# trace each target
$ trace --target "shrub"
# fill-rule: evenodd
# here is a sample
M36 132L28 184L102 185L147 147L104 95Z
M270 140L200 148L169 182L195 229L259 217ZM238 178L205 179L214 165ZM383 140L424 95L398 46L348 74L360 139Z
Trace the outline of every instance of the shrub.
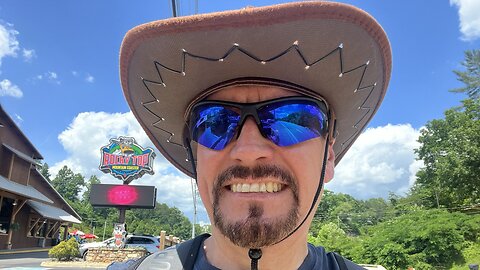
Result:
M72 238L67 241L63 241L61 242L57 245L51 248L48 253L49 257L52 258L56 259L60 261L68 261L73 259L74 258L79 256L79 250L77 241L73 238Z

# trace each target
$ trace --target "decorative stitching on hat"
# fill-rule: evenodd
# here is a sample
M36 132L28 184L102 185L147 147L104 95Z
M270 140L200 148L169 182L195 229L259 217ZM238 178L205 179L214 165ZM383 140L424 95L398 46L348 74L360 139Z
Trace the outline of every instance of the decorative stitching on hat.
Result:
M358 110L366 110L366 113L351 127L357 130L347 139L341 143L342 151L345 144L357 135L361 131L358 129L358 125L372 110L372 108L364 106L374 89L377 83L365 86L361 86L370 61L349 70L344 71L344 66L342 54L344 47L343 43L325 55L310 63L309 63L299 47L298 41L294 41L292 45L275 56L263 60L247 50L242 48L238 43L233 43L232 48L231 46L221 58L213 58L205 56L193 54L182 48L181 65L181 70L177 70L164 65L156 60L154 62L155 68L159 77L160 81L149 80L141 77L142 82L149 93L152 96L153 100L140 103L146 110L159 119L159 120L152 124L154 127L170 135L170 136L166 141L172 144L186 149L183 145L173 142L174 133L168 131L156 125L161 122L165 121L165 119L155 113L146 106L160 102L148 87L147 83L150 83L167 87L167 84L165 83L161 74L160 68L163 68L174 73L184 76L186 76L187 67L186 66L186 58L187 56L198 59L214 62L223 62L236 50L263 65L273 61L294 50L304 63L306 70L330 56L338 52L339 56L339 63L340 69L339 78L358 69L363 69L360 79L354 93L357 93L370 88L370 90L363 102L358 108Z

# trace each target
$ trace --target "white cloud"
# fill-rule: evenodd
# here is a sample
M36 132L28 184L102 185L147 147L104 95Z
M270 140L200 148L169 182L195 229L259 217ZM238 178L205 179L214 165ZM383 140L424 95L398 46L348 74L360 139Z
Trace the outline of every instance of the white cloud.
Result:
M336 168L334 180L326 185L327 189L352 195L356 198L363 199L375 197L381 197L386 198L391 191L401 195L407 191L415 181L415 174L422 165L421 161L416 161L415 156L414 149L420 147L417 141L419 134L419 130L412 128L410 124L394 125L390 125L374 128L370 128L360 135L358 139L353 145Z
M476 39L480 37L480 1L476 0L450 0L450 5L454 5L458 7L458 11L460 20L460 30L462 34L462 40L471 41Z
M47 73L47 77L50 79L54 80L58 78L58 76L56 72L54 72L48 71Z
M43 78L47 79L49 82L55 84L60 85L61 83L60 81L57 73L52 71L47 71L43 76Z
M87 75L85 79L88 83L92 83L96 80L95 79L92 75L88 74Z
M102 173L98 168L100 164L100 148L105 145L109 144L109 139L121 136L130 136L135 138L137 142L144 147L150 147L156 149L136 120L131 112L125 113L84 112L77 115L67 129L62 132L58 137L68 155L66 159L51 166L51 175L55 175L65 164L75 172L84 175L87 180L92 175L96 175L100 179L102 183L121 184L122 182L110 175ZM193 204L190 178L180 173L162 156L158 150L154 150L157 154L154 165L155 175L150 175L146 174L141 178L133 181L132 185L153 185L157 187L157 201L176 207L183 211L191 220L193 216ZM209 222L203 207L199 207L199 220Z
M7 79L5 79L0 82L0 96L10 96L14 97L19 98L23 96L23 93L20 88L16 85L11 83L12 82Z
M16 38L16 37L19 33L15 30L11 28L12 26L7 24L6 26L0 24L0 64L1 66L2 59L7 56L17 57L17 52L19 49L19 43Z
M43 74L36 75L33 79L34 83L36 81L45 80L51 83L59 85L61 84L61 82L57 73L52 71L48 71Z
M31 62L34 57L35 59L36 55L35 50L31 49L33 50L23 49L23 56L25 61L27 62Z
M76 77L77 75L78 77L78 73L79 72L75 71L70 72L72 73L72 75Z

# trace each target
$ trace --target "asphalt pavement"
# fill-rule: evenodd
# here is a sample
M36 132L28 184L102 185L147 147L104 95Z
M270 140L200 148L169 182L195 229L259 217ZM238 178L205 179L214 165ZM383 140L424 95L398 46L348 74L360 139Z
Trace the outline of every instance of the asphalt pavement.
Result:
M33 251L29 250L13 250L0 252L0 270L46 270L50 269L55 270L74 270L97 269L105 269L109 264L87 263L83 261L63 262L52 261L48 256L48 249L47 249Z

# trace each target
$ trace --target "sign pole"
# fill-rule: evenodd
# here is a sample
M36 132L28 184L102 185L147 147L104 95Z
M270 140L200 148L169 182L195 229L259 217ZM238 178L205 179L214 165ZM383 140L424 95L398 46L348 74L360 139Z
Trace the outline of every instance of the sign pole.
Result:
M119 223L125 223L125 218L126 208L119 208Z

